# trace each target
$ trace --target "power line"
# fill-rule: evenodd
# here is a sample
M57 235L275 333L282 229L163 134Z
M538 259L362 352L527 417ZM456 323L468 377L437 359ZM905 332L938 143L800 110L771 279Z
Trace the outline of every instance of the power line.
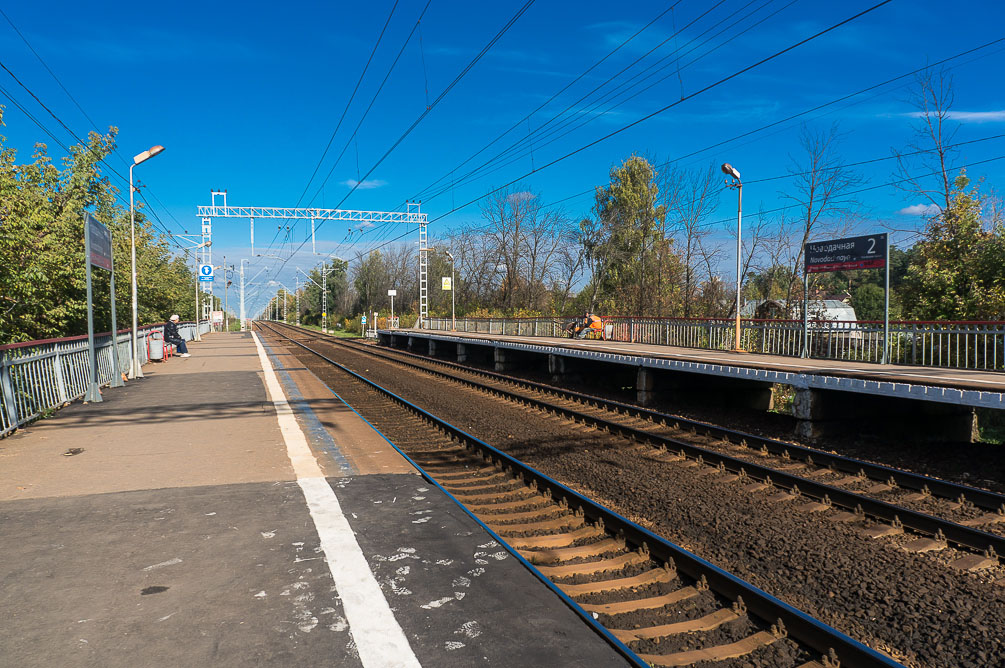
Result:
M321 165L326 157L335 137L343 122L359 88L366 74L376 52L389 25L399 1L395 0L391 9L352 92L319 160L312 173L302 193L298 199L295 207L299 207Z
M577 121L577 116L567 119L559 125L550 129L544 136L553 136L553 138L543 144L537 144L537 149L552 143L576 130L581 128L645 92L668 78L675 76L677 72L672 73L652 83L617 103L612 105L598 115L588 116L605 101L617 96L620 89L677 53L677 58L661 67L621 92L620 94L628 93L631 89L640 85L655 74L680 61L681 56L691 53L720 35L774 1L769 1L746 16L739 19L700 44L696 45L681 55L680 48L663 57L645 69L635 74L632 78L605 94L588 109L579 113L578 118L587 117L581 123L557 136L553 135ZM685 69L737 38L769 19L799 0L791 0L789 3L724 41L705 53L686 64ZM461 177L460 182L473 180L476 173L496 161L502 160L507 152L518 150L520 142L516 142L479 167ZM518 155L492 170L483 174L483 176L496 171L521 159L527 155L527 150ZM538 131L573 107L589 95L581 98L539 128ZM717 26L712 26L688 42L685 47L695 42L703 35ZM426 199L433 199L445 193L447 189L445 188ZM751 4L752 2L716 24L719 25L732 16ZM690 24L683 27L680 32L688 28ZM599 90L600 86L594 90Z
M401 143L421 122L451 91L497 42L533 4L536 0L528 0L516 13L466 66L455 78L422 113L402 135L392 145L381 157L346 194L335 208L339 207L359 186Z
M1000 38L964 51L861 89L772 122L677 157L655 166L659 169L722 146L780 125L866 93L886 86L897 81L910 77L929 69L972 54L1000 43L1005 42L1005 38ZM557 205L593 193L595 189L591 188L560 199L542 206L548 207ZM443 215L448 215L462 207L458 207Z
M334 208L338 209L359 186L401 143L421 122L450 92L516 22L533 4L536 0L528 0L524 4L454 79L420 115L412 124L391 146L382 156L356 183ZM289 260L284 260L282 264L276 271L281 270ZM305 239L296 249L302 248L306 241ZM322 227L326 221L322 221L317 228ZM327 176L321 187L328 181ZM316 198L318 193L314 193Z
M437 217L429 222L435 222L456 211L514 184L524 178L567 159L585 150L644 122L664 112L738 77L795 49L890 3L893 0L882 0L882 1L833 25L753 63L665 106L621 127L553 160L538 168L521 176Z
M478 166L470 170L452 183L452 187L469 180L476 174L489 165L504 158L509 153L518 150L521 145L532 138L540 138L551 124L573 109L648 57L722 4L726 0L719 0L690 22L634 60L555 114L526 137L518 139ZM442 188L431 196L426 198L428 201L446 192L446 188ZM554 133L554 127L548 133ZM752 4L753 0L746 5ZM633 79L639 75L635 74Z
M311 204L316 200L318 195L322 192L324 187L355 137L383 89L389 78L415 33L432 0L428 0L409 34L404 41L398 53L389 68L353 131L340 152L318 190L310 201ZM278 231L268 245L268 250L272 248L279 233Z
M98 133L102 134L95 121L91 118L42 57L34 48L25 36L1 8L0 13L10 26L70 100ZM183 227L171 212L148 187L149 194L165 211L179 227ZM121 155L118 150L114 148L113 153L118 156L124 166L128 167L130 163ZM76 139L80 141L70 129L50 111L54 118ZM125 178L109 166L110 171L126 183ZM38 102L42 104L34 94L28 91ZM147 203L152 213L154 209Z
M479 155L508 134L520 126L570 88L632 41L678 5L683 0L677 0L629 37L623 41L599 60L594 63L540 105L466 159L428 186L424 188L411 198L413 201L421 199L426 191L434 187L444 179Z

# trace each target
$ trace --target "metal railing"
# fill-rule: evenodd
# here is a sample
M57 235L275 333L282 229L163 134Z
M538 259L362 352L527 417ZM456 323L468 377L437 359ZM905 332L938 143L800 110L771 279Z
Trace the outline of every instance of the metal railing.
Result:
M889 333L889 362L895 364L997 371L1005 370L1005 321L961 322L891 321ZM612 316L603 318L605 338L612 341L683 347L710 350L731 350L734 346L734 319L645 318ZM883 323L875 321L819 321L809 322L807 356L815 358L880 363L883 351ZM803 323L798 320L742 319L740 347L749 352L795 357L803 355ZM562 337L571 318L542 317L538 318L457 318L455 331L516 336ZM451 318L428 318L426 328L439 331L451 331Z
M89 381L88 346L86 335L66 338L24 342L0 346L0 436L4 436L47 412L84 396ZM113 344L111 332L94 336L99 385L106 385L111 382L114 371L113 349L117 355L121 372L127 371L130 363L130 330L120 330ZM137 354L141 365L148 362L148 340L155 335L163 336L163 325L142 327L138 332ZM195 323L179 323L179 331L184 340L194 339ZM202 322L199 327L201 334L209 331L208 323Z

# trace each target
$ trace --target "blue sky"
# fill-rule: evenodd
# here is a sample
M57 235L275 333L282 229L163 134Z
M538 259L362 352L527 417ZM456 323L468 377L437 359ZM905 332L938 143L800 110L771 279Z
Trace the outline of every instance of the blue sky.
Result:
M347 199L352 182L361 179L522 6L521 2L477 3L433 0L355 137L354 129L426 3L400 0L372 62L306 198L300 197L347 103L394 0L366 3L177 3L156 5L115 2L8 3L3 10L99 127L118 126L120 151L125 159L156 143L168 150L136 170L162 223L174 233L198 231L197 205L210 203L210 189L227 189L230 205L334 207L391 210L423 192L423 210L435 220L431 232L481 220L477 205L450 210L509 182L560 205L574 219L589 214L592 196L569 197L606 183L610 168L635 152L668 160L695 153L679 163L690 168L730 161L748 181L784 174L799 156L800 122L821 130L837 122L843 137L839 153L848 163L883 157L911 142L909 78L709 151L706 147L1005 36L1005 6L999 2L974 2L958 10L941 2L898 0L545 169L540 167L875 4L866 0L824 4L808 0L681 0L650 27L466 167L459 164L512 126L670 6L671 2L535 2ZM1005 41L951 62L960 142L1005 133L1005 92L999 82L1005 65ZM79 136L93 128L5 20L0 17L0 60ZM426 189L441 177L454 179L570 106L580 114L573 132L532 142L534 147L479 179L445 188L436 198ZM615 85L677 49L682 61L650 79L666 79L615 108L577 99L668 38L664 45L616 79ZM922 218L908 214L923 203L890 186L863 192L863 231L916 228ZM401 235L406 229L370 228L351 233L331 222L319 230L318 249L346 256ZM2 95L7 142L27 161L35 141L47 141L54 156L62 151ZM226 253L228 264L250 255L247 221L214 220L214 262ZM782 179L745 187L745 212L780 206L791 183ZM72 139L6 72L0 71L0 85L65 143ZM303 225L292 230L292 244L263 248L278 230L274 220L256 222L256 251L287 254L306 239ZM1005 141L997 139L970 144L956 158L961 165L1005 156ZM277 274L275 266L261 275L293 285L296 265L306 269L317 262L307 243ZM867 188L893 181L893 163L885 160L856 168ZM986 176L990 187L1003 184L1005 159L974 166L970 176ZM729 219L735 201L724 193L718 214ZM252 275L271 261L255 257ZM724 260L723 277L730 277L731 257ZM124 163L114 158L110 165L124 174Z

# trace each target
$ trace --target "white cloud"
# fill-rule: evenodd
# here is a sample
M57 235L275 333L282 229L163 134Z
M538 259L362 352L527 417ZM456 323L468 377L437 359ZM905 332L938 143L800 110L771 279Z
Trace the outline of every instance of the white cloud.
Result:
M507 198L510 203L516 203L531 200L537 196L535 194L529 191L520 191L509 194Z
M341 184L351 188L355 187L360 190L373 189L387 185L387 182L379 179L368 180L364 180L361 182L351 179L344 181Z
M937 214L941 211L937 205L933 204L915 204L899 210L897 213L902 215L921 216L933 216Z
M1005 110L996 110L992 111L947 111L947 118L961 122L985 123L990 122L1005 122ZM926 112L917 111L906 114L907 116L915 118L923 118Z

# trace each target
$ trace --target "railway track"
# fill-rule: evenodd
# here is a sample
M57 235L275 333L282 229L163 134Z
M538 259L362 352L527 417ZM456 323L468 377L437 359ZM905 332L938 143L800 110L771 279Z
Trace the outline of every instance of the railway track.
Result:
M834 506L845 511L834 519L847 522L874 520L880 524L862 527L862 534L871 538L900 536L905 530L917 535L904 548L918 552L935 552L956 546L970 552L951 561L960 570L986 568L998 563L1005 550L1005 495L733 430L514 377L402 351L385 349L348 340L324 337L333 342L510 400L668 451L685 460L750 479L751 489L766 485L779 491L779 500L802 500L810 509L824 510ZM318 333L290 327L287 331L317 337Z
M590 499L352 371L301 340L304 331L258 323L272 338L292 344L351 381L339 383L341 396L360 413L371 416L377 428L402 434L395 445L433 482L449 494L505 543L590 624L596 627L637 666L684 666L706 661L727 661L723 665L801 666L895 666L899 664Z

